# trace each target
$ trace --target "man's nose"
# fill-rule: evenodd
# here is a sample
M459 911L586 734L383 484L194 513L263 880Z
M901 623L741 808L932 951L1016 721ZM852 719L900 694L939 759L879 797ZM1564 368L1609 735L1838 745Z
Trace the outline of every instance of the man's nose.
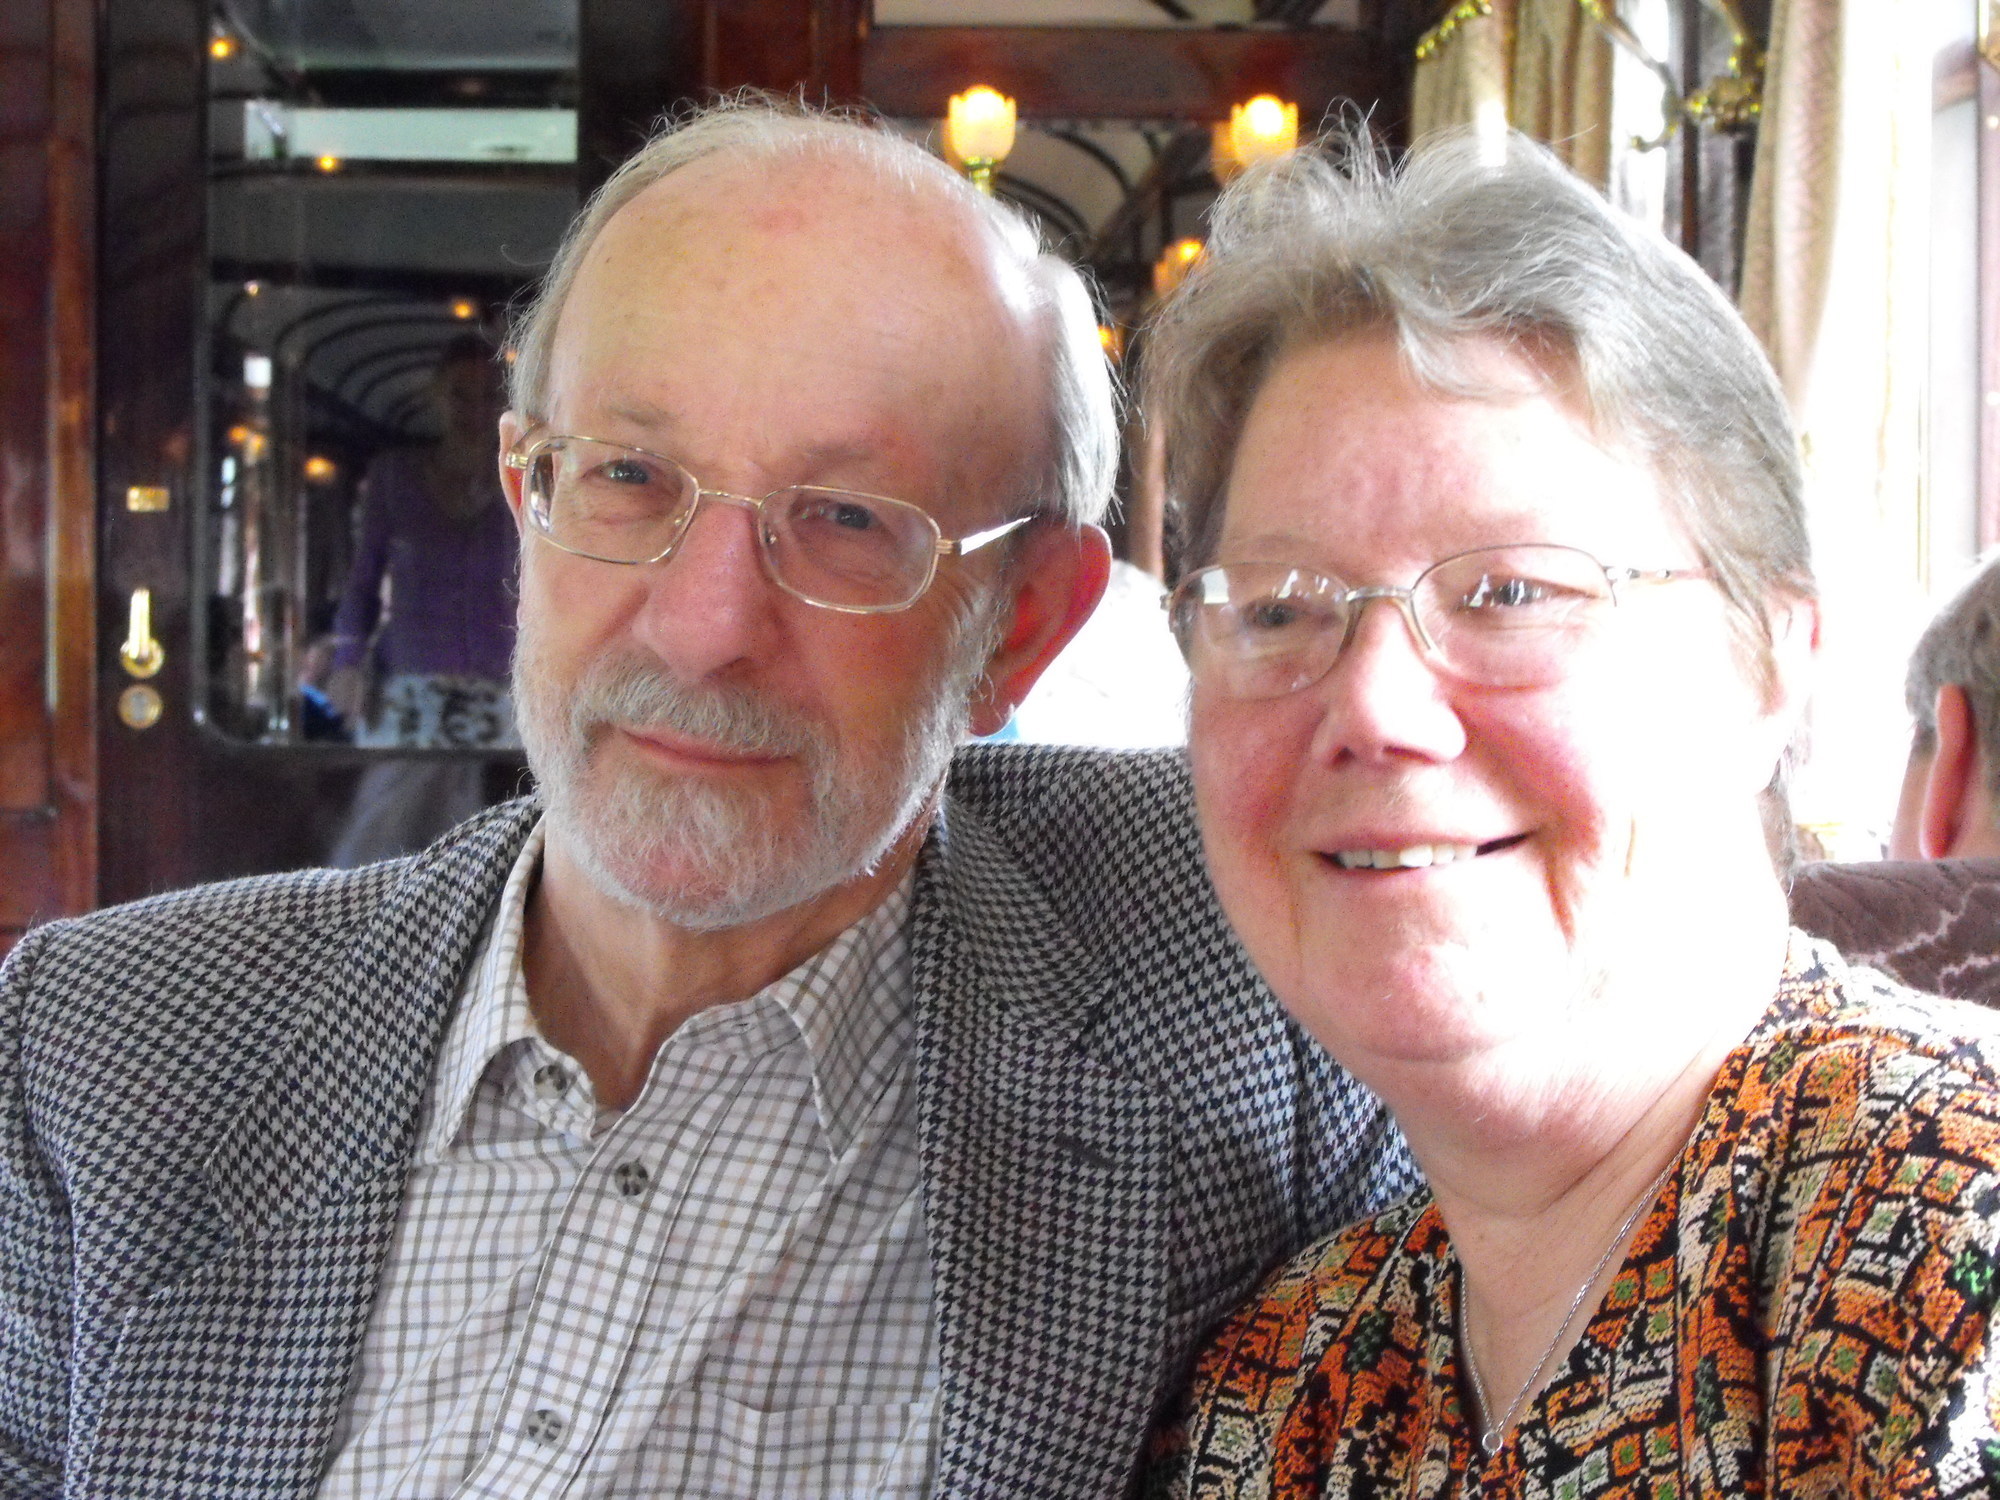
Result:
M1452 683L1425 644L1408 596L1385 591L1367 593L1358 599L1341 653L1320 683L1306 690L1319 696L1324 711L1315 739L1315 754L1326 761L1350 757L1370 762L1406 757L1450 761L1465 749L1466 733L1452 698Z
M767 573L759 540L760 514L734 495L705 492L673 553L661 562L641 565L649 592L634 627L643 645L694 681L725 671L738 662L759 659L769 649L776 626L780 591Z

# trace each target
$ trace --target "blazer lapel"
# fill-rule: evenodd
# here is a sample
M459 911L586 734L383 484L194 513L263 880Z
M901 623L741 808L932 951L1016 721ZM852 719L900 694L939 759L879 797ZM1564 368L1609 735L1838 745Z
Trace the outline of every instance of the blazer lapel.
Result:
M376 1281L396 1224L416 1121L464 968L537 808L518 804L470 824L424 855L392 890L340 965L314 985L303 975L298 1025L234 1128L202 1168L214 1223L189 1238L217 1248L127 1312L114 1361L74 1443L67 1480L74 1495L310 1497L316 1487L371 1309Z
M919 1113L940 1334L943 1425L938 1494L1017 1496L1029 1474L1038 1493L1116 1496L1124 1491L1160 1377L1168 1295L1164 1266L1167 1130L1163 1102L1092 1050L1088 1021L1110 987L999 842L963 816L950 826L941 818L920 866L910 936L918 1045Z

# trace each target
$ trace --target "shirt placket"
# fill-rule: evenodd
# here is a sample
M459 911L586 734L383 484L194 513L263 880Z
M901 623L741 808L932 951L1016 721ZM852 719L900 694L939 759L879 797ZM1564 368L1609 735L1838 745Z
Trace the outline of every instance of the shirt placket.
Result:
M672 1107L685 1115L644 1127L650 1101L643 1098L606 1133L565 1203L552 1244L545 1255L485 1451L456 1494L462 1500L508 1500L524 1494L560 1495L573 1483L616 1396L675 1227L703 1158L733 1104L740 1061L727 1052L707 1050L685 1057L675 1071Z

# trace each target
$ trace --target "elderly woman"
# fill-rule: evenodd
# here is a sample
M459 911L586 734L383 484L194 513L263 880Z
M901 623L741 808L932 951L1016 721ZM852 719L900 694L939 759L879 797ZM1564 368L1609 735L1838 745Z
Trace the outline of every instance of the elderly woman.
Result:
M1898 990L1788 927L1782 882L1783 776L1818 635L1795 442L1774 377L1738 318L1695 266L1517 139L1496 165L1462 139L1387 175L1361 146L1342 167L1314 154L1242 183L1220 204L1207 260L1154 333L1149 388L1197 563L1172 602L1193 677L1190 755L1215 885L1247 948L1298 1021L1391 1106L1429 1180L1418 1196L1311 1246L1220 1331L1156 1448L1152 1489L1170 1495L1899 1496L2000 1493L2000 1367L1988 1324L2000 1279L2000 1054L1986 1013Z

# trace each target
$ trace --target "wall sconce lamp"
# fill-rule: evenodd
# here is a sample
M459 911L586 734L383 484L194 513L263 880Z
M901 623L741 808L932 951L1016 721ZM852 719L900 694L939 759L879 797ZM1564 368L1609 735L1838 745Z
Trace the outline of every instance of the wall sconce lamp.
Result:
M1153 288L1157 298L1164 299L1177 289L1206 251L1201 240L1193 238L1183 238L1165 247L1153 266Z
M1016 134L1016 101L987 86L978 85L950 98L942 135L946 156L963 168L979 190L992 194L994 174L1013 148Z
M1285 155L1296 149L1298 142L1298 106L1265 93L1232 107L1230 121L1214 126L1211 154L1213 170L1218 180L1225 183L1253 164Z
M1122 327L1113 323L1100 323L1097 329L1101 347L1107 358L1115 365L1122 360L1125 346L1125 333Z

